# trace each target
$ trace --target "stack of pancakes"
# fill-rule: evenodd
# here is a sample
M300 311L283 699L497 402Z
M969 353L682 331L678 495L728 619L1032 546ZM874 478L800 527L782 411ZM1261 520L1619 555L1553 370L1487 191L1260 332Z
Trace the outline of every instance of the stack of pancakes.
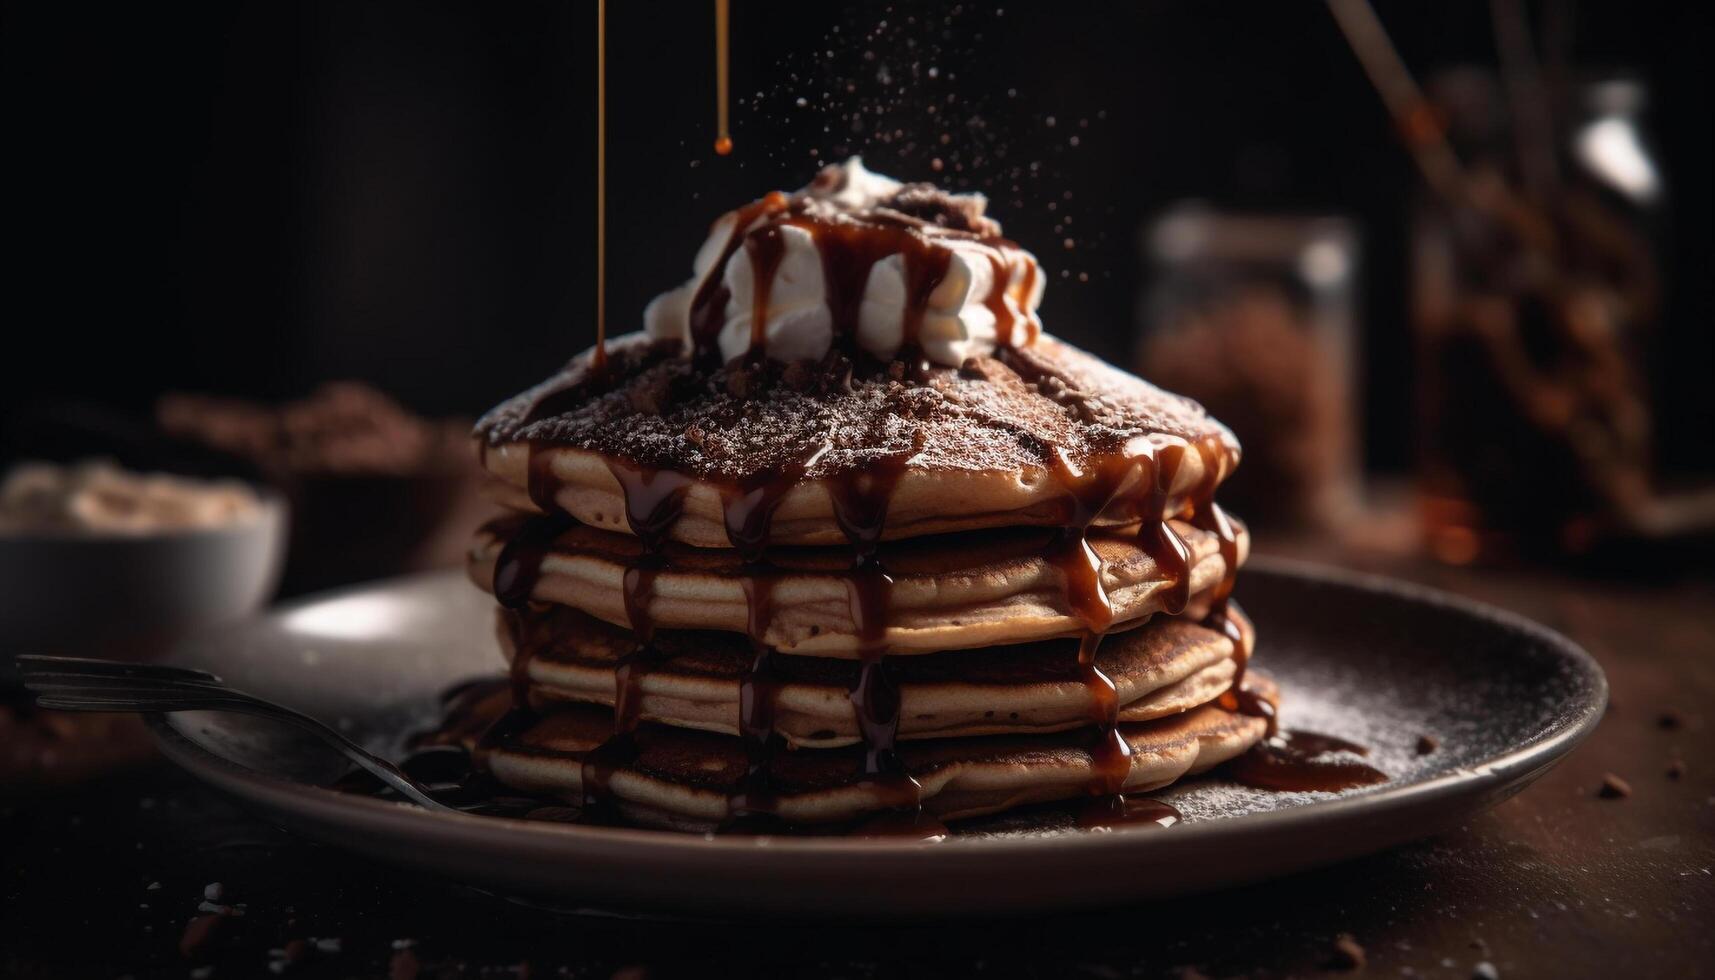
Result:
M504 785L620 813L632 821L685 828L863 825L880 814L952 819L1053 800L1093 800L1100 820L1122 818L1124 801L1230 759L1264 738L1276 696L1266 680L1245 674L1254 634L1229 597L1249 539L1212 499L1239 459L1236 440L1200 408L1048 336L996 322L994 344L953 367L929 362L914 343L924 310L906 308L897 357L884 361L849 341L858 329L835 318L831 348L818 360L774 361L759 327L749 354L724 360L697 304L725 303L715 283L726 261L777 216L807 230L821 248L830 296L856 254L871 263L895 250L926 304L944 243L1001 254L996 230L958 231L886 210L829 220L779 203L740 219L691 307L692 337L631 335L591 350L544 383L495 408L477 427L484 466L512 515L483 528L470 554L470 576L500 600L499 638L512 667L514 711L483 738L476 759ZM991 297L995 316L1017 317L1017 304ZM997 263L995 294L1017 282Z

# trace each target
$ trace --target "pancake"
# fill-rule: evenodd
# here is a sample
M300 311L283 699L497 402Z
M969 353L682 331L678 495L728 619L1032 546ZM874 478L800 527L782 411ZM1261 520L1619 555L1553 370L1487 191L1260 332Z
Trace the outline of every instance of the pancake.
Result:
M1066 574L1056 559L1057 534L1044 529L1012 528L963 535L889 542L878 553L892 580L885 629L876 646L893 654L917 654L1030 641L1077 634L1085 625L1069 606ZM758 639L782 652L851 658L860 655L858 595L850 552L844 549L779 549L769 552L771 568L758 571L730 551L693 549L669 543L664 550L664 564L650 577L651 594L643 610L655 628L748 631L755 580L766 579L772 610ZM1186 579L1185 594L1197 595L1223 584L1229 573L1217 535L1175 520L1171 524L1191 557L1185 574L1166 568L1141 545L1136 529L1108 528L1089 535L1089 546L1102 561L1101 582L1118 628L1139 624L1157 612L1174 612L1176 586ZM627 569L638 566L645 556L638 539L577 525L556 536L541 555L530 598L570 606L615 624L630 625L625 599ZM491 525L477 536L468 573L478 585L491 589L503 544L519 531L515 525ZM1248 536L1238 527L1236 557L1241 564L1248 549Z
M898 738L911 739L1063 730L1089 725L1096 705L1078 666L1078 641L1055 640L970 652L948 652L891 660L888 670L902 697ZM1120 721L1142 721L1177 713L1213 699L1228 688L1254 637L1247 619L1232 610L1244 646L1236 651L1229 636L1185 618L1158 617L1141 628L1108 637L1099 648L1095 665L1115 684ZM563 606L544 606L499 616L501 648L514 665L524 650L523 674L534 701L568 700L612 706L616 697L615 666L637 646L632 633ZM655 660L637 683L638 718L680 727L739 734L741 687L755 656L746 640L730 633L666 631L654 637ZM824 748L857 744L862 737L848 696L860 677L854 661L783 655L774 658L773 729L794 746Z
M902 744L898 754L905 771L920 784L923 811L944 820L978 816L1027 804L1086 797L1099 774L1087 731L1055 734L939 739ZM635 733L636 758L604 776L604 795L628 820L689 830L709 830L727 819L730 797L740 789L749 763L738 738L644 723ZM612 733L612 713L592 706L569 705L543 715L520 731L495 738L478 753L494 779L514 790L583 803L585 757ZM1167 718L1118 726L1132 752L1123 791L1137 794L1165 786L1187 774L1203 772L1243 752L1264 738L1267 721L1207 704ZM862 750L850 749L782 751L773 759L771 784L778 816L787 823L804 825L846 822L893 805L887 793L861 776ZM1249 683L1261 696L1274 699L1273 685L1253 674Z
M866 371L841 358L813 367L735 364L709 369L682 355L679 344L635 334L608 342L606 373L592 373L587 352L549 380L497 407L479 422L476 433L501 502L517 510L563 510L588 525L631 534L623 479L638 482L659 472L685 487L681 512L665 532L672 539L708 549L734 546L725 506L773 477L784 481L768 534L774 544L829 545L847 541L836 510L847 483L865 473L890 480L882 538L891 539L1004 526L1060 526L1066 523L1067 484L1113 458L1155 468L1173 514L1208 496L1238 463L1239 445L1228 430L1188 399L1173 395L1046 335L1027 346L902 376L899 362ZM1104 510L1097 523L1124 524L1139 519L1137 501L1121 498Z

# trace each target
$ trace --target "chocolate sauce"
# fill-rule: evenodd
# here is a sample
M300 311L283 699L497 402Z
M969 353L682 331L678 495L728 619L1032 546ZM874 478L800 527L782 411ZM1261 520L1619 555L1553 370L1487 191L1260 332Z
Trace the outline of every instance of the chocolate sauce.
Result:
M529 517L520 523L503 546L496 561L491 588L500 604L509 609L520 609L529 602L539 579L542 565L557 538L576 524L575 519L560 510Z
M952 252L944 247L935 247L920 236L909 235L903 240L910 244L903 252L903 268L905 284L905 305L902 319L901 352L921 350L921 330L923 319L934 291L943 283L950 268Z
M1191 520L1194 526L1211 533L1216 537L1223 562L1223 577L1212 592L1211 620L1220 620L1220 627L1225 630L1224 615L1226 605L1233 592L1238 570L1238 541L1236 531L1230 519L1212 497L1220 479L1224 454L1217 440L1206 438L1195 443L1203 466L1203 476L1199 487L1193 496Z
M623 578L623 601L629 624L636 639L636 649L620 659L616 671L615 721L617 730L624 731L635 727L639 699L638 686L643 676L657 659L654 648L655 623L649 612L649 603L653 600L655 580L663 564L657 556L647 556L625 570Z
M407 740L405 745L412 750L477 743L512 706L510 678L501 677L479 679L454 686L441 694L441 714L435 727L414 733Z
M1131 747L1117 727L1119 700L1114 682L1094 663L1097 650L1116 613L1101 581L1102 561L1087 540L1087 528L1115 496L1126 476L1110 466L1098 469L1081 481L1061 455L1055 454L1057 476L1068 493L1068 522L1049 547L1048 558L1061 573L1067 605L1084 625L1078 651L1079 675L1091 701L1091 719L1097 729L1091 745L1092 763L1096 773L1091 792L1111 795L1120 793L1131 767Z
M695 480L677 472L641 466L621 459L609 459L607 466L622 489L628 525L643 546L646 554L658 553L683 512L683 500Z
M888 511L895 491L911 460L922 451L924 436L918 433L910 449L872 458L864 469L845 471L829 478L826 482L836 521L853 549L860 563L874 557L884 534Z
M752 664L740 683L740 715L738 728L746 750L747 768L739 789L728 801L728 817L722 828L726 832L768 832L776 829L776 799L771 782L771 765L780 741L774 730L775 708L781 683L773 661L774 651L766 639L773 615L774 571L763 563L771 536L773 515L783 498L828 447L824 445L782 470L768 472L752 483L729 489L723 497L723 515L729 539L748 563L740 575L747 602L747 634L753 650Z
M901 704L900 692L885 663L885 646L887 595L893 582L879 563L871 560L856 568L848 581L861 658L860 676L849 694L865 746L863 773L888 797L890 807L918 806L921 788L906 772L895 751Z
M1010 348L1013 344L1013 333L1016 317L1006 302L1011 276L1010 264L997 255L989 255L989 260L993 281L990 289L984 299L984 304L994 318L995 341L998 348Z
M873 266L888 254L898 251L900 234L891 230L881 231L862 225L832 225L816 222L793 222L799 227L809 232L817 246L824 276L825 298L835 339L855 337L858 330L863 295Z
M1266 735L1273 738L1278 731L1278 720L1275 704L1251 689L1240 686L1232 686L1220 695L1216 703L1224 710L1251 717L1264 719L1267 724ZM1240 651L1235 657L1241 673L1248 658L1242 651L1242 646L1235 646Z
M1187 545L1168 520L1169 495L1185 451L1183 446L1169 445L1155 452L1146 483L1150 489L1140 508L1141 524L1138 541L1143 550L1151 557L1160 572L1169 579L1170 587L1162 595L1163 610L1169 615L1179 615L1189 601L1191 581L1191 554Z
M1132 798L1116 795L1096 797L1082 805L1077 812L1077 824L1080 828L1101 830L1124 826L1144 826L1151 825L1164 828L1173 826L1183 819L1182 814L1174 807L1164 802L1146 798Z
M900 763L896 749L901 703L898 687L885 662L887 631L893 581L877 556L893 494L911 459L923 448L917 441L910 449L873 459L864 470L844 473L828 481L828 490L838 524L853 549L856 564L847 580L849 609L857 638L861 664L859 676L849 694L865 746L863 774L892 807L918 810L921 802L921 788Z
M771 534L774 514L786 495L831 447L825 441L785 466L762 471L723 490L723 519L729 541L747 563L763 562Z
M776 703L783 682L773 661L774 649L764 640L773 614L772 596L775 578L767 568L748 569L741 579L747 602L747 633L754 653L751 665L740 681L740 713L738 729L746 751L747 767L739 789L728 799L728 818L722 830L734 832L764 832L774 829L777 800L772 786L771 766L781 740L775 732Z
M660 664L662 658L654 643L655 623L650 608L655 596L655 580L667 564L662 548L683 512L683 502L693 481L682 474L637 465L624 460L610 459L607 467L622 489L628 526L643 547L643 555L625 569L622 581L623 606L636 645L616 661L614 676L613 734L583 758L582 779L586 806L609 805L613 774L634 762L637 755L635 732L640 719L643 695L641 685L646 675Z
M529 693L531 684L530 665L538 647L530 641L521 608L502 608L504 622L512 638L513 654L508 673L511 690L512 703L519 710L529 711L530 700Z
M608 808L612 806L612 780L615 775L636 761L639 751L634 730L615 733L585 754L581 764L581 777L584 806L591 808Z
M1359 761L1324 757L1336 753L1367 755L1368 749L1343 739L1315 733L1293 731L1271 737L1223 766L1223 773L1243 785L1260 789L1287 792L1333 792L1386 782L1389 776L1377 769Z
M772 535L774 514L783 499L831 446L823 442L784 467L762 472L749 481L727 488L723 494L723 518L728 538L747 563L740 576L747 602L747 632L753 652L752 666L741 681L739 730L747 753L747 769L739 791L728 800L728 818L723 830L765 832L775 828L776 801L771 784L770 767L780 741L774 730L775 705L781 682L773 662L774 652L766 640L773 614L772 598L776 572L764 563Z
M1275 741L1283 743L1286 748L1300 754L1313 757L1331 753L1344 752L1368 757L1370 749L1360 744L1337 736L1320 733L1293 729L1285 732L1276 737Z
M728 262L742 245L751 226L760 218L784 211L789 203L785 194L772 192L766 196L739 209L734 214L735 221L719 256L692 296L689 313L689 323L694 357L702 363L720 364L719 335L724 322L730 293L723 280Z
M1090 749L1095 778L1090 787L1092 793L1120 799L1132 765L1132 748L1118 725L1119 698L1113 681L1093 662L1103 634L1094 630L1086 630L1082 635L1078 657L1082 680L1091 698L1092 712L1096 725L1096 734Z
M952 833L946 824L919 808L889 810L875 815L859 823L849 831L849 835L855 837L938 841L946 839Z
M1225 453L1217 438L1206 438L1195 444L1203 465L1203 477L1191 503L1191 521L1195 526L1216 536L1223 565L1223 577L1212 591L1210 608L1202 624L1225 635L1232 643L1236 668L1228 690L1217 701L1224 709L1248 716L1264 718L1267 723L1267 735L1272 739L1278 732L1278 721L1274 704L1244 686L1249 656L1242 630L1228 612L1238 570L1238 538L1232 521L1213 499L1214 491L1220 480Z
M553 513L560 510L556 499L560 484L552 468L554 453L532 443L528 449L526 481L527 493L533 503L544 513Z
M1083 625L1078 652L1079 674L1089 696L1095 735L1090 748L1095 777L1090 787L1091 793L1118 798L1131 769L1131 747L1118 727L1119 697L1114 683L1094 662L1100 644L1116 614L1101 580L1102 560L1088 542L1088 529L1121 494L1133 490L1140 476L1140 462L1115 455L1095 458L1079 472L1057 446L1050 454L1051 472L1063 494L1065 510L1061 530L1047 553L1050 562L1061 572L1067 606Z
M785 244L781 225L767 225L746 236L744 246L751 261L753 280L753 303L751 317L749 345L745 359L752 363L760 363L766 356L767 334L766 329L773 284L785 251Z

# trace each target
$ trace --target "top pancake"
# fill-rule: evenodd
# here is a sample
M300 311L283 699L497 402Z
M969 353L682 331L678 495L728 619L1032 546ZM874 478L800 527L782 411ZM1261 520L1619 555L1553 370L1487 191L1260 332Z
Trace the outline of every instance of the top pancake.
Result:
M881 537L891 539L998 526L1057 526L1067 522L1067 475L1075 478L1103 459L1158 460L1170 512L1180 512L1193 497L1206 497L1238 462L1238 442L1196 403L1161 390L1051 337L952 369L934 366L915 376L901 362L864 369L834 355L821 364L697 366L678 345L633 335L610 342L606 377L591 371L587 353L542 384L498 406L477 424L485 467L496 476L502 502L521 509L539 509L548 502L593 526L630 533L619 469L674 472L690 480L681 514L668 536L699 547L729 547L722 503L778 475L790 482L773 516L769 539L776 544L834 544L844 541L830 488L843 477L899 466ZM1139 516L1127 498L1107 508L1100 523L1128 523Z

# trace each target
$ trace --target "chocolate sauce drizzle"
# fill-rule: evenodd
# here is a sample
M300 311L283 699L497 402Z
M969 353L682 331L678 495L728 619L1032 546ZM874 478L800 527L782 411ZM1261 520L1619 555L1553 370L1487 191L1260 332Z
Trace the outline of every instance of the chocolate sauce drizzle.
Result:
M728 815L724 831L767 832L779 829L778 801L772 785L771 766L782 741L773 728L781 680L774 661L775 651L766 638L773 619L773 592L778 573L766 560L772 537L774 515L788 493L831 447L821 442L783 467L767 470L722 490L723 520L729 540L746 563L740 575L747 602L747 634L753 652L751 665L740 683L740 715L737 726L746 751L747 767L739 788L728 800Z
M907 772L895 749L902 702L899 690L885 663L886 639L893 581L879 559L878 551L893 493L911 458L921 451L921 442L908 450L873 459L865 469L846 472L827 482L836 520L854 551L854 567L847 580L851 616L857 637L861 663L860 674L849 695L865 745L863 776L891 809L917 811L921 805L921 786Z
M1057 446L1052 449L1050 471L1065 496L1060 534L1048 555L1063 577L1066 604L1083 625L1078 652L1078 667L1090 701L1094 735L1090 750L1095 775L1089 791L1098 798L1092 819L1110 821L1129 812L1122 794L1131 770L1131 747L1118 723L1119 699L1115 685L1095 662L1101 641L1113 624L1115 613L1101 578L1103 562L1088 540L1089 530L1115 503L1129 497L1141 520L1137 540L1169 583L1162 605L1171 615L1182 611L1190 593L1190 551L1168 522L1168 499L1183 456L1183 447L1171 446L1138 455L1115 452L1092 455L1080 470Z
M1288 792L1333 792L1387 782L1387 774L1367 764L1353 759L1326 758L1338 754L1368 756L1368 748L1334 736L1300 731L1275 734L1222 767L1226 775L1243 785L1266 790Z
M680 516L691 481L681 474L636 466L621 460L609 460L609 470L623 490L628 524L643 547L643 555L624 570L622 586L624 610L635 642L634 648L619 658L614 671L614 730L610 737L584 757L581 774L586 807L609 803L613 774L637 760L636 730L642 714L642 679L662 661L654 642L655 623L650 611L656 578L667 565L663 545Z
M1202 624L1223 633L1232 642L1235 652L1236 671L1228 689L1221 695L1218 702L1224 709L1267 721L1267 737L1276 736L1278 724L1274 704L1244 686L1249 657L1242 632L1228 613L1238 567L1238 546L1237 535L1230 519L1213 499L1213 492L1221 477L1222 452L1206 440L1197 444L1204 470L1202 484L1193 498L1190 517L1194 526L1215 534L1223 562L1223 576L1212 592L1210 608Z
M1012 346L1016 315L1005 302L1012 269L999 255L989 255L989 260L993 284L984 299L984 304L994 318L994 328L997 347L1004 349ZM1028 274L1033 278L1034 270Z
M731 258L745 242L746 234L758 219L784 211L788 204L786 195L777 191L734 211L734 224L715 264L694 293L690 307L689 323L694 355L701 363L718 365L721 361L718 340L731 292L724 284L724 271ZM771 273L767 280L771 286L773 277Z
M1142 825L1154 825L1162 828L1171 827L1184 819L1179 810L1168 803L1148 798L1131 798L1117 794L1096 797L1080 809L1077 815L1077 825L1085 829L1106 830L1121 826Z
M782 680L773 659L775 651L764 639L772 617L774 576L766 569L758 568L742 577L747 603L747 633L754 653L751 665L741 679L739 731L746 752L747 768L738 791L729 797L727 821L723 829L730 831L766 832L778 829L780 824L777 816L778 802L771 780L772 763L782 741L775 731L776 706Z

